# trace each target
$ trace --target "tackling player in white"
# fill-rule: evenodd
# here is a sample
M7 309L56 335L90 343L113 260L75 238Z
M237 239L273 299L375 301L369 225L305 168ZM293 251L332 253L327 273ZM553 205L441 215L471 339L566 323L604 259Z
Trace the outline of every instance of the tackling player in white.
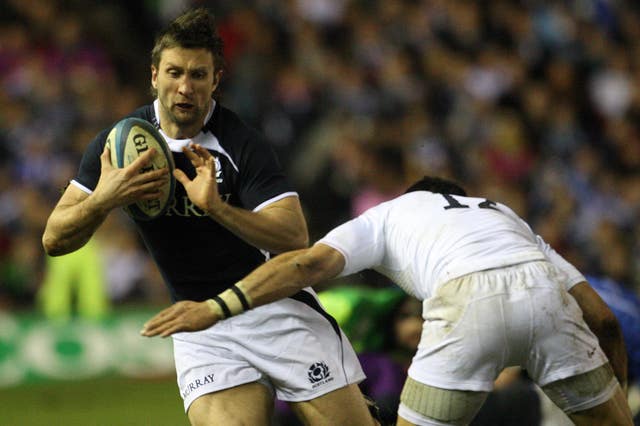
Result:
M620 329L615 317L578 271L531 231L528 225L506 206L481 198L467 197L463 189L447 180L426 177L409 188L405 195L372 208L360 216L338 227L310 248L282 254L259 268L213 300L200 303L179 303L155 316L143 327L142 334L166 336L179 331L205 328L229 316L289 295L308 285L371 268L388 276L407 292L423 301L423 334L402 393L398 425L464 425L469 423L482 405L497 376L507 366L521 366L555 403L578 425L632 425L631 414L626 399L626 354ZM248 302L244 305L238 302L240 296Z

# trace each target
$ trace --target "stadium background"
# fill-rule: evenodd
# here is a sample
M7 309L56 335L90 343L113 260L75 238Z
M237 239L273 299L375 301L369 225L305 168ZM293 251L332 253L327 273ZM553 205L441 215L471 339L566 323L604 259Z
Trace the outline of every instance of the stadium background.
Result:
M4 0L0 12L0 399L3 405L0 425L89 424L187 424L174 386L169 342L137 339L137 326L168 301L164 286L123 213L112 214L87 250L60 262L45 258L39 242L46 218L69 179L73 177L83 148L96 133L149 99L149 55L155 31L189 5L207 5L216 13L226 46L227 71L222 84L221 100L267 136L299 191L314 241L334 226L380 201L396 196L409 181L426 173L452 177L474 192L508 204L550 243L585 273L614 280L634 295L640 294L640 252L637 222L640 205L640 4L632 1L599 0L545 1L382 0L108 1L54 0ZM388 351L372 332L379 324L361 305L366 296L351 295L334 304L359 346ZM349 280L365 289L387 289L387 282L367 272ZM347 313L358 306L356 319Z

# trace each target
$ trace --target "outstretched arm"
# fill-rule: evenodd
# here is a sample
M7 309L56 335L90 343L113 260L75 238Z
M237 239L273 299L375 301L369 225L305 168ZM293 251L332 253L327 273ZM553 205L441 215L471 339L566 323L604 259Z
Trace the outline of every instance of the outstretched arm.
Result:
M584 319L588 326L597 337L600 345L607 356L614 372L622 388L626 391L627 385L627 355L622 333L620 326L615 315L592 287L586 282L582 282L572 287L569 292L575 299L582 310Z
M316 244L310 248L284 253L262 265L234 286L237 290L229 289L212 299L203 302L181 301L160 312L144 325L141 334L149 337L158 335L165 337L180 331L196 331L210 327L220 320L242 312L247 309L263 305L292 295L305 287L313 285L336 276L344 269L345 259L340 252L324 244Z
M255 270L244 279L240 283L246 294L250 298L252 307L260 306L292 295L305 287L311 286L336 276L343 270L345 262L343 255L332 247L319 243L310 248L291 252L283 254Z

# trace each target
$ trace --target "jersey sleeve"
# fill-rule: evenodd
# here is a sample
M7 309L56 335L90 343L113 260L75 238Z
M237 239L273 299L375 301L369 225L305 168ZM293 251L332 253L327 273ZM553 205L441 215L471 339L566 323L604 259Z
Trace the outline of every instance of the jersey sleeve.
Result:
M586 281L585 276L575 268L572 264L567 261L559 254L547 243L543 239L540 235L536 235L537 244L540 250L545 254L546 258L565 274L567 278L564 283L565 288L567 291L577 284L583 281Z
M345 265L343 270L338 276L347 276L365 269L372 268L382 263L385 249L384 232L384 222L379 212L375 208L369 210L362 215L333 229L315 244L325 244L339 251L345 259Z
M84 153L81 160L78 172L72 183L79 187L86 192L91 193L95 188L100 177L101 166L100 161L100 156L104 148L108 131L107 129L96 136L90 143Z
M239 165L241 184L239 190L239 197L243 205L250 210L258 210L263 206L286 196L298 196L285 175L278 159L272 147L260 137L256 136L248 141Z

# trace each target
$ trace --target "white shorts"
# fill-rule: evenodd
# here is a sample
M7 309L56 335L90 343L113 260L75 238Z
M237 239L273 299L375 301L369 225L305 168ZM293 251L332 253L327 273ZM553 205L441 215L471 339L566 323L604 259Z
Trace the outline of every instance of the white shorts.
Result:
M306 401L351 384L361 382L365 377L353 348L333 318L324 311L312 289L308 288L289 298L256 308L237 316L222 321L206 330L173 334L174 352L178 384L186 412L194 400L202 395L248 383L259 381L273 388L277 397L285 401Z
M543 386L551 382L590 371L606 363L607 359L598 344L598 340L583 320L581 311L574 298L559 285L561 272L548 262L529 262L504 268L478 272L455 279L442 285L433 297L423 302L423 316L425 320L420 344L408 373L416 381L438 388L478 391L491 391L494 380L505 367L519 365L526 369L529 375L538 385Z

